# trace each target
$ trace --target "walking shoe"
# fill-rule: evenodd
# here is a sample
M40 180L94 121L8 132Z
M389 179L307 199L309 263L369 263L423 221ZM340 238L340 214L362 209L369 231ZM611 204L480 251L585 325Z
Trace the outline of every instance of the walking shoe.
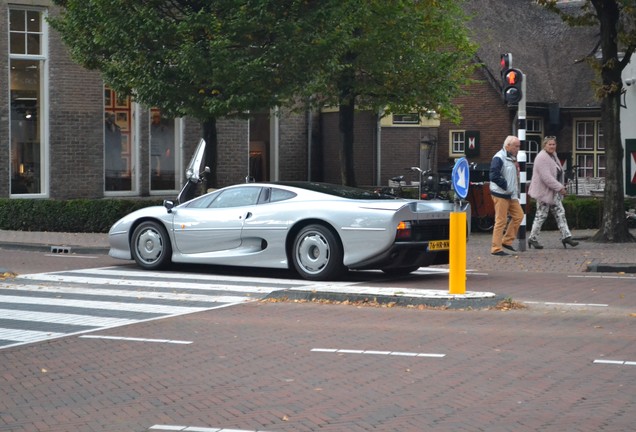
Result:
M507 249L514 252L518 252L517 251L513 246L509 245L503 244L503 248Z
M530 250L533 246L536 249L543 249L544 247L537 241L539 240L528 239L528 247Z
M573 240L571 236L570 236L563 239L562 240L563 247L567 249L567 246L565 245L571 245L569 246L574 247L578 245L580 243L577 241Z
M490 255L499 256L507 256L511 255L502 250L499 251L490 253L492 254Z

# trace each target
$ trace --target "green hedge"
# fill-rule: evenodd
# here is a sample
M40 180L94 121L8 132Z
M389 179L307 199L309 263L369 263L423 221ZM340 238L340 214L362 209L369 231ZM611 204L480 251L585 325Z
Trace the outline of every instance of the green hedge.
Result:
M85 232L106 233L115 221L134 210L153 205L161 205L161 200L142 199L138 200L110 199L90 200L86 199L66 200L38 200L16 199L0 199L0 229L5 230L67 232Z
M602 220L603 204L603 199L599 197L586 197L568 196L563 199L563 204L566 211L566 216L570 229L598 229ZM536 204L534 200L530 200L527 210L527 227L530 228L533 222L536 209ZM554 217L550 214L544 223L543 229L550 230L554 230L558 229ZM636 198L625 198L625 210L636 208Z

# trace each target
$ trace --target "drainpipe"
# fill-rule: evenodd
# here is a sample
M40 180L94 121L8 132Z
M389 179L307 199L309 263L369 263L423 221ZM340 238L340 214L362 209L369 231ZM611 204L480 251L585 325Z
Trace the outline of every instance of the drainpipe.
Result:
M307 149L308 153L307 162L307 177L308 181L312 181L312 169L313 135L313 116L312 110L310 107L307 112Z
M376 142L376 186L381 186L381 161L382 163L381 156L381 112L379 112L377 116L377 120L376 125L377 125Z
M270 126L272 130L273 140L271 148L272 152L272 158L271 167L272 171L271 176L273 181L280 181L280 175L279 171L280 167L279 155L280 153L279 149L280 141L280 133L279 129L280 125L279 112L279 108L275 107L272 111Z

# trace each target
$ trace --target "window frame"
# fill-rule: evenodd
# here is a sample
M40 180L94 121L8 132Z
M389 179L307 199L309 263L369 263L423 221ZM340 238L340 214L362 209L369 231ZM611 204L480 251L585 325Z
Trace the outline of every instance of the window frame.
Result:
M449 131L449 155L453 156L464 155L466 146L466 129L453 129Z
M50 193L50 149L49 126L49 111L50 107L49 94L49 28L47 20L48 14L48 8L27 5L11 4L7 10L7 24L8 30L6 34L9 38L7 45L7 64L10 75L12 61L34 61L39 63L39 83L37 103L39 107L38 113L39 157L40 162L39 171L39 192L33 193L14 193L9 190L9 198L48 198ZM28 12L37 12L40 22L38 32L30 32L26 22L24 31L25 39L25 53L12 53L11 33L21 33L11 30L11 15L13 11L25 11L25 20L28 19ZM28 54L28 36L32 33L37 33L39 37L39 54ZM13 132L11 108L9 111L9 153L13 154ZM14 173L12 156L10 157L9 168L9 177L13 177ZM12 88L10 82L7 91L11 94Z
M578 167L576 170L576 176L580 178L588 177L593 178L605 176L605 144L603 140L604 136L603 132L601 119L597 118L578 118L574 120L573 130L574 132L573 160ZM581 125L585 125L585 129L580 132ZM591 131L589 126L592 127Z
M541 146L545 131L543 118L538 117L529 117L526 121L526 146L525 150L527 159L527 170L533 167L535 158L541 150ZM533 137L539 138L536 142L536 147L531 148L530 142L535 143L535 141L528 139Z

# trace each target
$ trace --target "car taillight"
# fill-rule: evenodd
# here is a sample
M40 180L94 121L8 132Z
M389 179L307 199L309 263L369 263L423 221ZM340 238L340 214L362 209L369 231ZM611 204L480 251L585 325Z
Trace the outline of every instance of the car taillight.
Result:
M396 234L396 240L407 240L411 238L412 230L411 223L407 221L402 221L398 224Z

